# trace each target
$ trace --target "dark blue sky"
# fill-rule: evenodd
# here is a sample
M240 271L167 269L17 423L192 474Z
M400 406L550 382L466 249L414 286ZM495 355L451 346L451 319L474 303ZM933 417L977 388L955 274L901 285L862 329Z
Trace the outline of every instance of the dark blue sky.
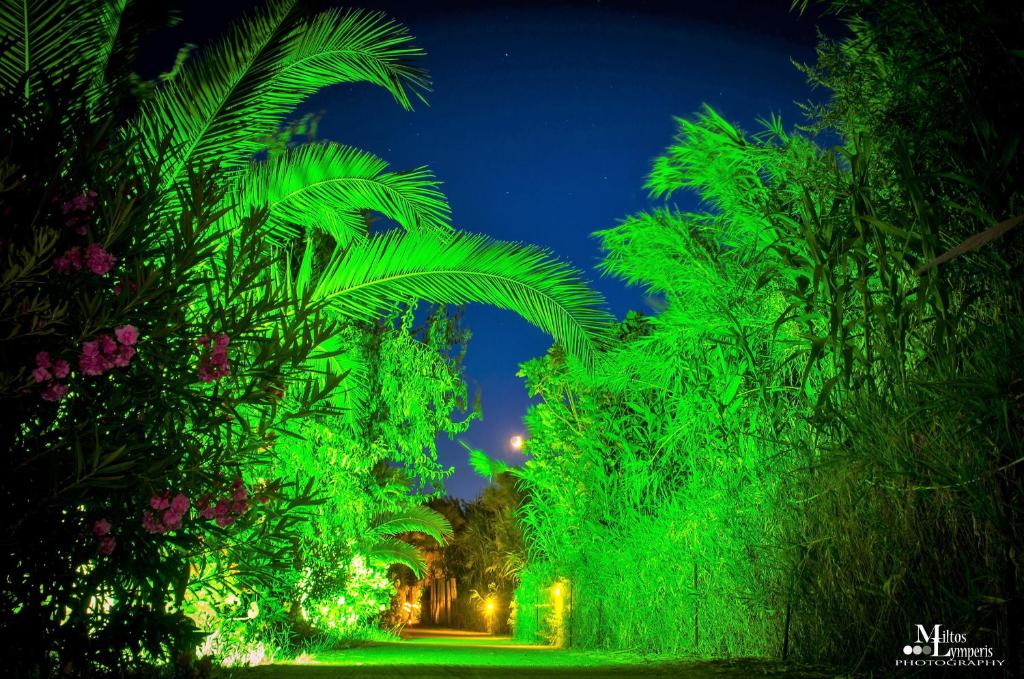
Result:
M435 81L428 105L406 113L383 91L367 86L334 87L314 97L302 110L323 112L318 136L373 151L399 169L428 164L443 182L457 228L544 246L584 271L617 316L644 306L641 292L596 274L600 251L590 234L652 204L641 188L652 161L670 142L675 130L674 116L689 116L707 102L745 129L755 129L755 119L779 112L789 124L802 122L795 101L805 101L811 94L790 60L812 61L816 22L788 12L789 0L721 1L690 8L691 3L627 2L367 2L350 4L384 10L407 25L428 53L425 63ZM466 312L465 324L473 333L465 366L469 388L482 390L484 418L463 437L469 444L514 461L522 456L508 448L509 436L524 433L521 420L530 401L516 372L518 364L548 350L550 338L510 313L473 304ZM447 490L462 498L474 497L485 484L466 466L464 449L447 439L438 444L442 461L457 467ZM203 21L197 2L185 6L183 38L197 42L187 31L188 22Z

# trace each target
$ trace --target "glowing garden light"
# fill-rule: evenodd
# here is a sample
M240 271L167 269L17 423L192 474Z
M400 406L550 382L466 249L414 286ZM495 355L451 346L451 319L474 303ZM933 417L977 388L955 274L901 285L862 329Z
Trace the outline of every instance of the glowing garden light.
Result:
M524 440L521 435L514 435L510 438L509 443L513 450L521 450L523 446Z

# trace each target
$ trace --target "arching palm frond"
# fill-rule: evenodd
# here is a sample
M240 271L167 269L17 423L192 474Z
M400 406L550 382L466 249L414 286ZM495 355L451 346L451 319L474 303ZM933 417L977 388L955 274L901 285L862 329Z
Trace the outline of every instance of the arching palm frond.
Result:
M268 207L270 225L282 239L298 235L302 226L314 227L331 235L339 245L345 245L366 235L365 210L372 210L394 220L410 231L431 230L443 234L450 233L450 209L432 173L425 168L404 172L387 172L388 163L373 154L334 143L306 144L264 162L253 163L240 182L240 199L245 204Z
M97 17L100 39L99 48L96 55L96 66L91 79L91 84L89 93L90 105L94 107L101 101L106 87L106 79L107 71L114 53L122 26L122 19L128 4L129 0L107 0L100 3L101 7Z
M472 469L480 476L490 481L502 473L508 472L511 468L508 464L499 460L492 459L483 451L478 449L474 449L463 441L458 441L468 452L468 461Z
M403 108L411 109L410 92L422 101L422 92L428 90L431 84L428 74L414 62L425 53L415 45L406 28L382 13L357 10L331 9L318 14L303 24L291 37L288 61L274 76L271 86L276 91L293 93L303 97L325 86L349 82L365 82L386 88Z
M122 4L112 0L89 2L70 0L0 0L0 89L11 93L20 86L26 99L32 97L39 85L42 77L55 84L71 76L81 83L90 81L102 68L104 56L110 49L107 17L112 5Z
M453 537L454 532L450 522L444 515L426 506L414 506L398 512L383 514L375 517L364 538L365 543L360 549L369 559L385 564L403 564L413 570L417 577L421 576L426 566L424 558L418 548L394 537L399 534L409 532L418 532L426 534L439 543L443 543Z
M187 167L199 161L217 161L225 171L240 170L265 146L265 142L300 102L323 87L342 82L366 81L386 87L403 105L409 104L405 88L423 89L428 82L424 73L410 64L410 60L420 54L403 27L377 13L326 11L310 17L298 9L296 0L273 0L255 14L234 24L224 39L201 53L140 112L135 125L148 151L154 154L168 140L174 155L164 174L171 185L182 177Z
M299 23L295 0L272 1L252 15L234 23L225 37L209 48L205 49L151 100L142 106L134 124L147 151L155 156L165 142L169 143L174 157L164 171L165 182L171 186L184 176L189 166L201 160L217 160L224 169L239 168L260 150L260 138L266 138L278 127L281 110L269 103L267 85L288 54L285 38ZM291 100L288 110L299 102Z
M384 565L399 564L407 566L413 571L417 578L422 576L426 569L426 562L420 551L413 545L394 538L385 538L362 550L369 561Z
M139 90L148 87L149 83L139 81L136 68L139 46L148 40L152 32L174 24L175 11L167 2L148 0L77 0L82 2L100 5L98 27L102 35L101 49L97 56L94 74L90 80L87 96L90 109L95 115L102 116L112 113L124 102L126 95L136 99ZM184 48L179 54L179 60L189 51Z
M439 543L443 543L453 536L453 530L450 522L444 515L427 506L414 506L397 513L384 514L376 518L369 531L372 535L381 537L392 536L407 532L418 532L426 534Z
M589 364L605 341L611 319L604 310L601 296L587 287L577 271L538 247L497 241L479 235L459 234L444 240L425 234L417 236L393 232L337 250L317 282L315 289L316 296L327 300L344 314L358 318L372 318L398 301L421 300L441 304L486 303L515 312L562 343L569 352Z

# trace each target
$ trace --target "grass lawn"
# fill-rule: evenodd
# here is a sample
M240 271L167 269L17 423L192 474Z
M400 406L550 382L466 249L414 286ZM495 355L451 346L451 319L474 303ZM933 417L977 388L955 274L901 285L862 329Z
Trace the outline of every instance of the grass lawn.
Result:
M373 643L350 649L325 651L303 656L289 663L263 666L234 672L230 675L239 679L362 679L393 677L405 679L467 679L501 677L602 677L621 679L632 677L679 677L691 679L773 677L792 676L810 679L833 675L756 659L742 659L723 661L645 661L637 655L597 651L566 650L551 647L518 644L507 638L449 630L413 632L401 641Z

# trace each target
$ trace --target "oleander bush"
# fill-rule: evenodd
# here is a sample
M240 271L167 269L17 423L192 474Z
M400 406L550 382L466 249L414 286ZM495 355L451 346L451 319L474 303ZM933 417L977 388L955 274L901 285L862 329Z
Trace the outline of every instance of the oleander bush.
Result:
M4 109L3 274L2 435L8 470L3 479L4 538L2 630L6 665L17 674L89 674L101 667L129 666L192 650L200 634L181 606L192 570L215 554L234 553L240 564L272 569L293 537L294 514L309 500L308 491L280 478L252 479L246 470L267 460L266 439L289 427L298 410L282 408L271 385L291 385L295 406L314 410L335 379L320 390L303 379L303 367L335 329L320 303L270 286L262 273L275 262L261 244L266 235L265 212L226 215L216 168L196 168L178 188L175 199L188 208L168 214L158 165L145 169L129 163L132 139L110 139L110 119L95 120L69 102L82 101L73 90L54 87L32 108L6 97ZM204 576L214 581L238 566L221 559Z
M272 0L235 23L220 41L179 58L171 71L148 83L133 71L139 42L174 17L164 4L124 0L0 1L0 209L5 225L0 244L2 442L8 470L0 484L4 512L0 630L7 666L18 676L97 676L172 667L184 675L205 671L196 654L228 664L254 662L358 632L383 621L395 583L389 566L423 567L410 533L447 540L448 522L421 505L442 491L447 470L437 463L435 437L463 431L472 418L457 358L464 339L446 306L483 301L520 314L589 360L603 341L604 311L575 271L538 248L457 232L448 223L450 210L429 169L394 171L380 158L345 145L312 140L309 119L287 120L304 98L329 85L362 81L384 88L406 109L430 86L418 60L423 54L403 27L377 12L316 9L295 0ZM413 310L419 300L440 306L418 327ZM372 229L380 216L398 227Z

